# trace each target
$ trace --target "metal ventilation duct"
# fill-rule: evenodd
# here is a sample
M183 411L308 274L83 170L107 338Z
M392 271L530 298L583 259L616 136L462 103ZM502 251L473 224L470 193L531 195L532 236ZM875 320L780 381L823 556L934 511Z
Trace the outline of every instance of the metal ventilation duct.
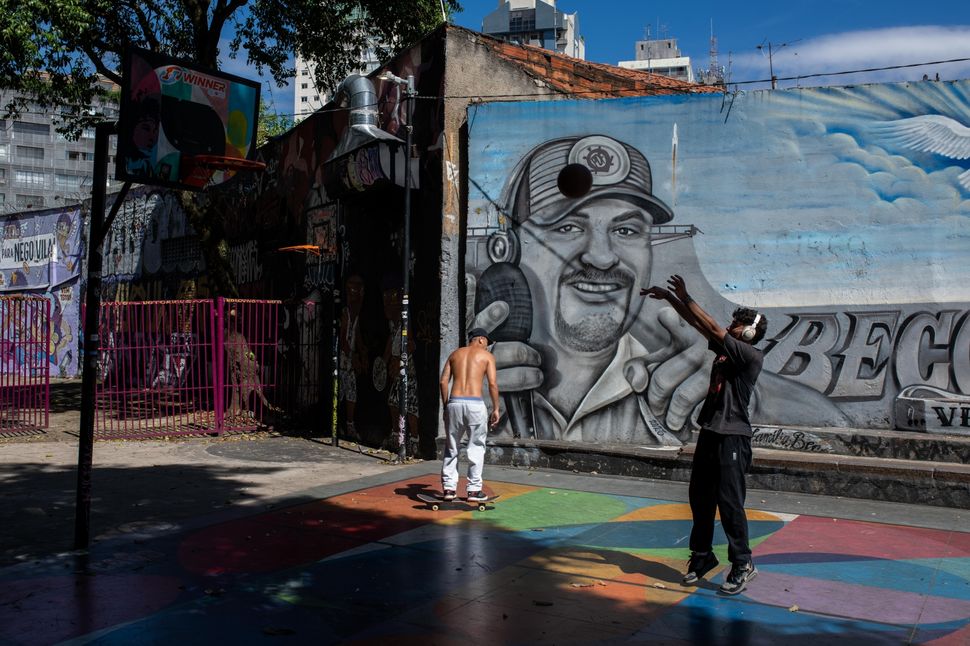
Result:
M380 129L377 109L378 99L372 80L356 73L347 77L336 89L335 96L339 107L350 107L349 124L328 160L332 160L356 149L376 141L392 142L401 144L405 143L401 139Z

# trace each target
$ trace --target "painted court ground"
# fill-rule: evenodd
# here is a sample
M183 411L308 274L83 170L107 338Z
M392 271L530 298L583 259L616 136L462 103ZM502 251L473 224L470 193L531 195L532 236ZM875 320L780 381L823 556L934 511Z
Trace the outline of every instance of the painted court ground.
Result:
M167 533L128 536L98 544L86 561L65 554L0 569L0 644L240 644L264 642L330 644L578 644L634 642L680 644L970 644L970 532L933 529L825 516L748 510L758 576L740 596L726 597L716 591L725 574L724 536L718 531L720 566L698 587L681 586L690 522L687 504L650 496L652 482L596 479L596 492L579 490L583 477L565 478L573 488L551 486L543 474L494 469L488 486L501 497L489 511L431 511L415 494L437 488L437 477L430 463L421 474L396 472L368 485L263 513L204 518ZM749 507L757 508L758 493L750 494Z

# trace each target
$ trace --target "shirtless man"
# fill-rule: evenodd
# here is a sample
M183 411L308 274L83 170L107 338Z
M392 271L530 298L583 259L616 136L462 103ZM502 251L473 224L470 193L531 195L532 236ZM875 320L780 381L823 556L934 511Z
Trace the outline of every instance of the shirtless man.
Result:
M496 379L496 361L487 348L490 342L486 330L476 327L469 334L469 342L467 346L456 350L450 355L443 369L439 384L447 436L442 468L443 500L455 500L459 477L458 470L459 443L466 430L469 434L467 452L469 461L467 491L467 501L478 502L486 500L482 481L487 425L495 426L499 420L499 392ZM482 395L483 378L487 378L492 411L489 417Z

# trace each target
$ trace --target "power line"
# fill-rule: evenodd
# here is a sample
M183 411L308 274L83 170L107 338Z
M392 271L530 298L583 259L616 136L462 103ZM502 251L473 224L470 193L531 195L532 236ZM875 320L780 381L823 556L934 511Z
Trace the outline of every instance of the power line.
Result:
M784 77L776 77L775 80L797 80L809 78L813 78L875 72L943 64L965 62L970 61L970 57L959 58L921 63L902 64L887 66L830 72L823 72ZM731 84L736 85L771 82L769 78L760 80L738 81L732 81Z
M414 98L425 100L472 100L481 101L509 99L574 96L616 94L645 90L656 89L672 94L704 94L698 89L703 88L719 87L699 85L672 87L664 84L642 83L639 88L560 91L553 90L547 94L528 94L520 93L481 95L483 94L453 95L419 95ZM795 81L802 79L870 73L935 65L970 62L970 56L952 59L827 72L821 72L782 77L777 77L776 80ZM275 113L279 116L296 117L316 114L349 111L350 107L320 108L311 112ZM753 79L742 81L731 81L730 85L747 85L761 83L770 83L772 79ZM78 116L71 113L55 113L44 111L22 110L20 114L51 114L55 116ZM361 107L377 107L381 102L375 102ZM69 105L68 107L86 108L88 106L77 106Z

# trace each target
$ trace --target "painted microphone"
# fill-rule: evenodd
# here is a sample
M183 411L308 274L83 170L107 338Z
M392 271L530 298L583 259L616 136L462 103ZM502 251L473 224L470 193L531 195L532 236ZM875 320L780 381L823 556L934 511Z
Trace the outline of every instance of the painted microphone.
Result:
M509 310L506 320L489 334L494 342L526 342L531 337L533 314L533 307L531 293L525 276L515 264L504 262L498 262L487 268L482 274L478 282L475 301L475 312L481 312L491 304L497 301L503 301L508 304ZM533 400L531 391L504 393L503 397L514 436L536 438Z

